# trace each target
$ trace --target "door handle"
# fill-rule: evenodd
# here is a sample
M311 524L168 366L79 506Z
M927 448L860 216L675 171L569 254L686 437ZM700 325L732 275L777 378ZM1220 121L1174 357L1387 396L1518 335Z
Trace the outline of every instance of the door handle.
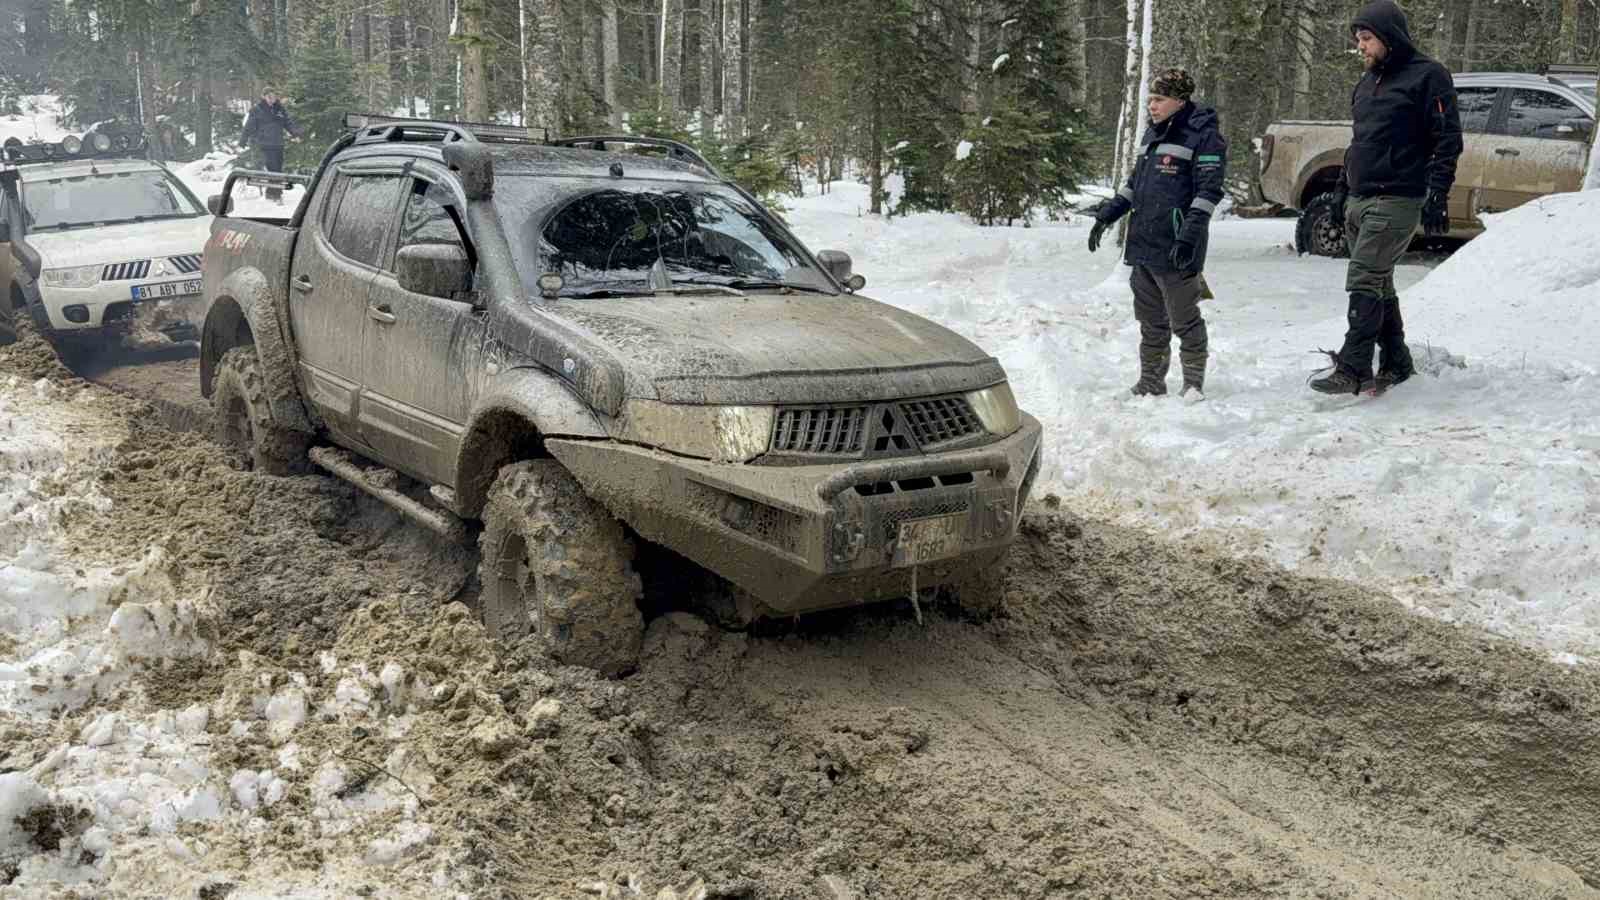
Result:
M1520 151L1512 148L1498 148L1494 151L1497 155L1504 156L1520 156Z
M310 293L313 289L313 284L307 275L300 275L293 280L292 285L296 290L302 293Z
M368 305L368 316L378 322L384 324L392 324L398 320L388 305Z

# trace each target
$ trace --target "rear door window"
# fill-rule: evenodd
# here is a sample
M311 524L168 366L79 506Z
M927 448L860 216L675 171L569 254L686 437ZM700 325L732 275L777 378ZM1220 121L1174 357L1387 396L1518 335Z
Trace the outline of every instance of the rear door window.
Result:
M1457 89L1458 108L1463 134L1483 133L1489 131L1489 124L1500 89L1493 87L1465 87Z
M339 254L353 261L376 268L381 268L391 231L401 178L392 174L350 174L348 186L344 188L326 236Z

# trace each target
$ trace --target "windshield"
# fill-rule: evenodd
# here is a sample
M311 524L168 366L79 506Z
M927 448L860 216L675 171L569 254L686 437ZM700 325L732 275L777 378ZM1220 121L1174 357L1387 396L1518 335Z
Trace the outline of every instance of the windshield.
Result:
M526 221L506 223L521 277L531 296L536 294L539 275L558 272L563 278L562 296L582 296L606 293L632 294L702 285L730 288L791 287L831 293L835 290L824 274L807 263L803 251L746 198L721 186L676 182L609 182L598 188L594 180L571 180L577 191L561 191L545 204L533 203L531 178L508 178L496 187L502 216L527 215ZM518 197L519 187L530 191L526 198Z
M188 195L176 186L163 171L145 171L105 173L26 182L23 198L29 221L29 231L155 219L194 217L203 214Z

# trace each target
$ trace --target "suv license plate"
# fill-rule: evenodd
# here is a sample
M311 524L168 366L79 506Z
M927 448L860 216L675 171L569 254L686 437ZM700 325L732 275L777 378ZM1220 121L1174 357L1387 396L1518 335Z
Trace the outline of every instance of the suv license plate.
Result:
M963 513L909 520L901 523L892 564L896 567L914 565L945 558L958 554L964 541L968 515Z
M202 279L190 279L185 281L135 285L131 289L131 295L133 300L165 299L182 296L200 294L202 287Z

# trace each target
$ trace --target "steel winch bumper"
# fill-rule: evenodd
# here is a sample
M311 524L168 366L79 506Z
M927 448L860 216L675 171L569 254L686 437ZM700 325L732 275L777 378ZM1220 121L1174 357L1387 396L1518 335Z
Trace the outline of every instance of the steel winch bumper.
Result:
M792 614L908 595L914 582L921 588L944 584L999 559L1014 540L1021 511L1040 465L1042 427L1024 414L1022 428L1009 437L980 448L903 458L832 465L781 466L739 465L696 460L619 442L548 439L545 446L591 494L646 539L663 545L752 592L772 614ZM910 565L900 544L903 523L936 519L954 535L959 528L959 546L930 561Z

